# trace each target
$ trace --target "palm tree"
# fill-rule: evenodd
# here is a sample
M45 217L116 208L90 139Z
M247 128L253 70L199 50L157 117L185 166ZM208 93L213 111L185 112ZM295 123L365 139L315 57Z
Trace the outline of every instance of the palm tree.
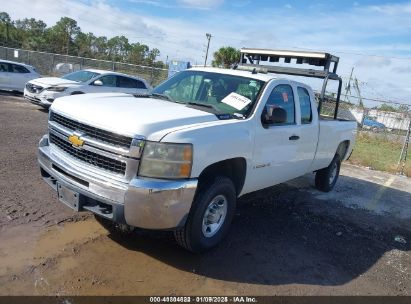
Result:
M234 64L239 62L240 58L240 52L239 50L229 46L227 47L222 47L217 51L213 54L214 59L212 62L212 66L217 67L230 68L230 66Z

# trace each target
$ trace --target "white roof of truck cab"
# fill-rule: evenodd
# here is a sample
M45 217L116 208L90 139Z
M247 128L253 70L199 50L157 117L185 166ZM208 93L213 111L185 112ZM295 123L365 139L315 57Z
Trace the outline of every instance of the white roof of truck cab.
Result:
M296 85L298 86L302 86L306 88L312 88L309 84L301 82L291 78L283 77L283 75L278 75L270 73L266 74L262 73L256 73L254 74L248 71L239 70L231 69L216 68L208 67L195 67L188 69L190 70L203 71L207 72L211 72L230 75L245 77L253 79L261 80L262 81L267 82L271 80L277 80L284 79L290 81Z
M267 82L273 79L277 79L281 78L276 75L272 74L268 74L256 73L254 74L248 71L237 70L233 69L214 68L208 67L192 67L194 68L190 68L190 70L203 71L208 72L212 72L222 74L245 77L259 80Z

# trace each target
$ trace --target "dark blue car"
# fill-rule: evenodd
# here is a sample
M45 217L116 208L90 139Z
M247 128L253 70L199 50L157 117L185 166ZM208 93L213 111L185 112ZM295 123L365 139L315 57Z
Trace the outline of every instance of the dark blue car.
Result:
M374 128L379 129L384 129L386 126L382 123L376 121L368 117L364 119L363 125L371 128L374 129Z

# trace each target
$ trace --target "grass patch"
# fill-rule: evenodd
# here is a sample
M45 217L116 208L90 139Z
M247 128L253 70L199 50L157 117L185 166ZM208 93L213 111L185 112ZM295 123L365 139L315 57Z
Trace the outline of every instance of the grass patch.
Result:
M397 173L397 163L399 159L402 147L402 143L387 140L387 138L382 136L371 134L367 132L358 132L353 152L349 160L350 163L363 166L369 167L374 170L385 171L393 173ZM411 178L411 152L409 148L404 174Z

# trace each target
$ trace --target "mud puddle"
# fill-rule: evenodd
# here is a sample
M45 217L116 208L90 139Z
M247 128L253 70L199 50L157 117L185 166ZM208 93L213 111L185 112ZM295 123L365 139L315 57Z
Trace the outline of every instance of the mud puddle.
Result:
M20 273L39 265L46 265L48 261L63 254L67 251L74 250L75 246L88 242L107 233L104 229L94 221L89 220L73 223L68 223L64 225L56 225L42 230L38 227L33 225L22 225L5 229L0 232L1 237L0 248L0 278L7 276L16 277Z
M198 257L179 248L169 237L168 233L161 233L137 232L127 237L108 234L96 221L91 219L82 222L70 223L52 227L40 233L33 227L21 226L10 229L1 234L2 241L0 245L0 295L104 295L127 294L170 294L200 290L213 294L218 291L218 294L235 294L235 285L231 288L219 288L218 283L200 276L195 275ZM151 252L155 255L166 251L171 252L170 259L175 260L184 257L193 263L192 272L182 271L158 261L155 257L151 257L144 252Z

